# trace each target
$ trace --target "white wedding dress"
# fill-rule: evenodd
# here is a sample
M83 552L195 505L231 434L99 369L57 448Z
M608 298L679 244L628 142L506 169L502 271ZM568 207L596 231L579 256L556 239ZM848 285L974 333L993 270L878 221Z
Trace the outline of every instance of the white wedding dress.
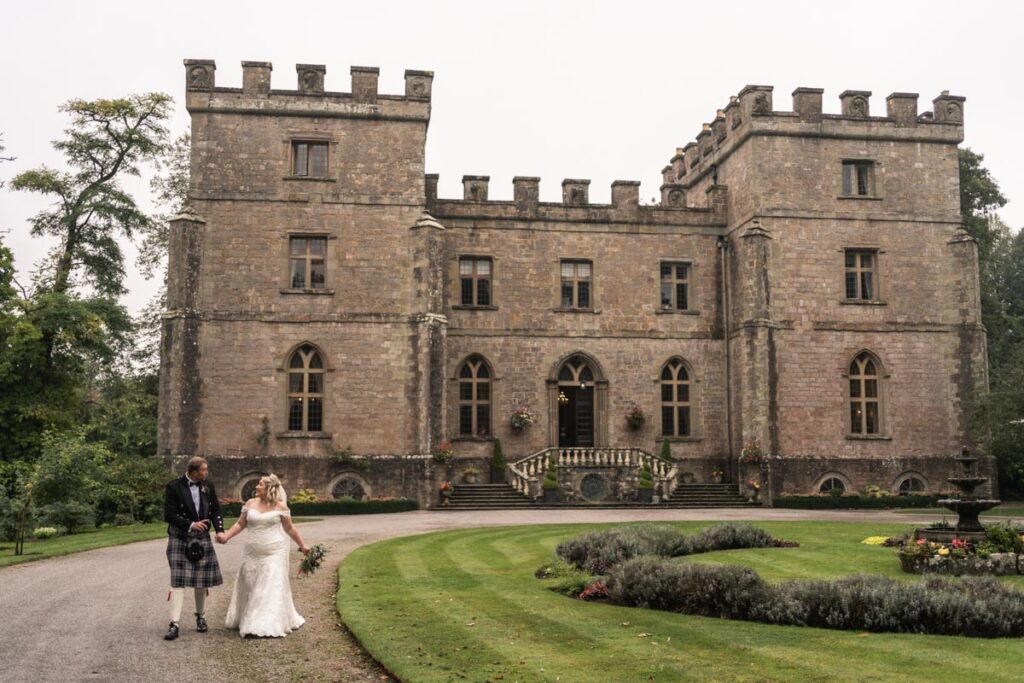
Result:
M264 512L249 508L242 511L246 518L245 536L242 557L226 618L226 626L232 629L237 628L242 636L281 637L300 627L306 620L295 610L291 591L289 573L289 539L282 529L281 515L290 515L289 510L275 510Z

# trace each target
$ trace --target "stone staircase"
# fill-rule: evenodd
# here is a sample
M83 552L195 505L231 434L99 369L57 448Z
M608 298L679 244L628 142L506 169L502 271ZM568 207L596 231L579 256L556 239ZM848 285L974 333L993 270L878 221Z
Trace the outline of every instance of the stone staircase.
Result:
M514 509L551 509L577 507L588 508L655 508L728 508L758 506L740 495L736 484L679 484L671 497L655 505L632 502L607 501L603 502L586 502L582 501L547 504L531 500L508 483L502 484L455 484L448 505L435 509L452 511Z
M680 508L706 508L755 506L760 504L749 502L741 495L737 484L723 483L719 484L709 483L682 483L677 485L672 494L663 504L667 507Z
M523 494L518 492L508 483L502 484L458 484L453 486L453 490L449 500L449 505L437 509L443 510L475 510L528 508L535 507L534 503Z

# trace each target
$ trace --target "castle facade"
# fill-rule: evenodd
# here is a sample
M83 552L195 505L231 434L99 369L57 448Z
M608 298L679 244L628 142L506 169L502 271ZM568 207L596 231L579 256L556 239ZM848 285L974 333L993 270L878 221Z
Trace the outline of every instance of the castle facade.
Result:
M798 88L790 111L776 110L771 86L745 86L664 168L659 204L641 205L638 182L614 181L609 205L590 202L588 179L564 179L561 203L538 201L539 177L515 177L512 201L490 201L488 176L464 176L462 198L437 197L437 176L426 174L425 145L431 110L432 72L406 71L404 95L379 94L377 68L352 67L350 93L325 90L325 66L299 64L294 89L271 89L271 64L243 61L243 88L217 87L213 61L186 60L187 107L192 121L190 208L172 222L168 298L163 324L159 432L160 452L170 458L204 455L223 488L242 498L261 472L275 472L294 490L308 488L322 496L406 496L434 503L438 484L472 465L484 470L499 437L517 490L535 496L536 461L549 455L606 465L626 452L653 457L666 487L678 480L749 479L747 460L756 460L766 496L879 486L894 493L943 489L955 455L972 444L970 417L974 401L987 387L984 329L981 325L976 244L961 228L957 146L963 137L963 98L943 93L922 113L915 93L892 93L879 113L869 91L844 91L839 114L824 114L822 89ZM449 438L455 458L443 465L430 456ZM613 494L591 481L580 498L598 500ZM512 428L515 413L534 418L523 430ZM657 459L667 441L671 459ZM571 476L562 487L584 486Z

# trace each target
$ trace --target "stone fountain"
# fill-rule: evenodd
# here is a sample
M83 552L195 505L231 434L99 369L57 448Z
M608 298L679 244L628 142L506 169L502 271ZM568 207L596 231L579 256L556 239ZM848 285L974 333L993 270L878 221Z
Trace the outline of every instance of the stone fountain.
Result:
M959 475L946 479L960 491L960 496L938 500L939 504L959 514L955 528L929 527L915 530L915 538L923 538L934 542L949 543L955 538L973 541L983 540L986 536L984 528L978 518L981 513L1001 504L1000 500L978 498L974 493L975 489L988 481L987 477L978 476L976 465L978 458L970 454L968 449L964 448L960 456L954 459L958 464Z

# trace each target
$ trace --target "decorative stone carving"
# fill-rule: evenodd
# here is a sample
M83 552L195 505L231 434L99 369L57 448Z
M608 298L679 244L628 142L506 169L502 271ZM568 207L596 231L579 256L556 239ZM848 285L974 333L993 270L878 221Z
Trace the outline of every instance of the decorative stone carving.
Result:
M298 82L298 88L300 92L310 94L321 94L324 90L324 83L325 67L316 65L309 65L297 64Z
M755 96L752 108L752 113L755 115L769 115L771 112L771 107L767 93L759 93Z
M423 78L416 78L411 81L409 86L410 94L414 96L421 97L425 95L426 91L426 84Z
M668 195L668 205L674 207L679 207L683 206L683 202L685 197L684 193L680 190L671 190Z
M582 187L574 187L570 189L570 203L575 206L586 204L586 193Z
M854 97L850 106L850 112L852 116L859 117L866 117L868 112L868 104L864 97Z
M958 102L952 101L946 103L946 121L958 123L962 122L963 118L963 114L961 105Z
M198 90L209 90L212 86L212 80L211 73L208 67L204 65L195 65L190 68L189 73L189 80L188 85L189 89Z

